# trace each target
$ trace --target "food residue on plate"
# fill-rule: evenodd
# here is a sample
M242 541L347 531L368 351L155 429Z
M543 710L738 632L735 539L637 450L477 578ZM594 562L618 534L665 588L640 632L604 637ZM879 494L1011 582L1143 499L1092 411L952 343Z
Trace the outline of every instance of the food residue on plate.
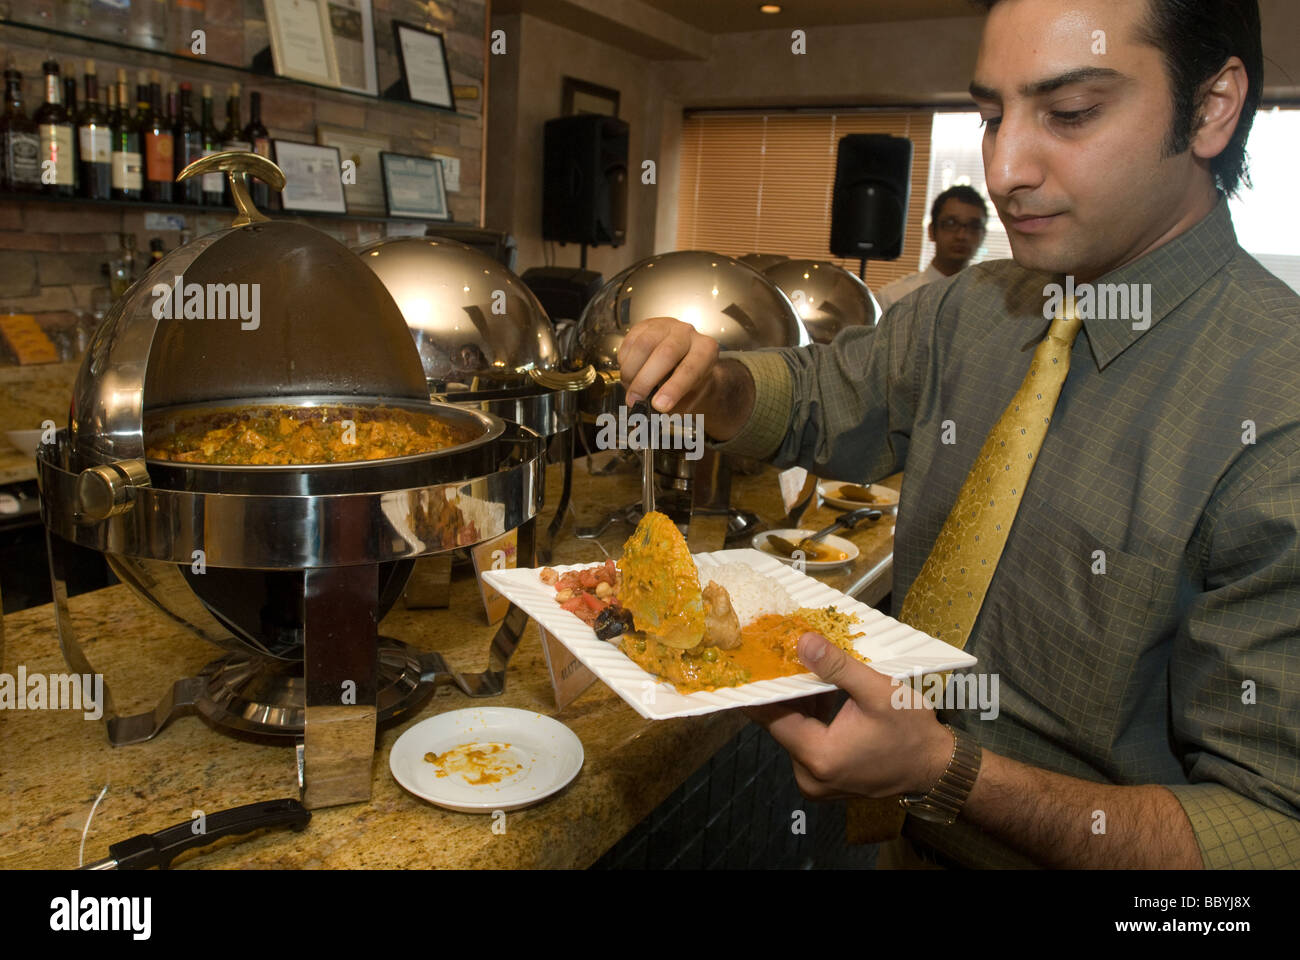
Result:
M437 777L442 778L454 773L462 776L467 784L475 786L497 783L521 770L523 764L512 762L512 756L499 756L510 749L510 743L488 743L476 742L459 746L439 754L431 752L425 754L424 760L434 765Z

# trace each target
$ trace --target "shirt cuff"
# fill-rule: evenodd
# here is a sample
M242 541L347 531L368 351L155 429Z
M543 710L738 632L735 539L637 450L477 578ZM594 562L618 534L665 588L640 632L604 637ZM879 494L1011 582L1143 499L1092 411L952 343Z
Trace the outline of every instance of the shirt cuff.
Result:
M1200 848L1204 867L1208 869L1261 869L1294 868L1300 865L1300 821L1266 807L1220 784L1208 782L1188 785L1165 785L1179 801L1188 817Z
M755 400L753 414L741 429L731 440L711 445L721 453L763 460L769 459L777 452L788 433L793 409L793 379L788 365L778 351L723 352L718 360L733 359L741 363L748 371L753 381Z

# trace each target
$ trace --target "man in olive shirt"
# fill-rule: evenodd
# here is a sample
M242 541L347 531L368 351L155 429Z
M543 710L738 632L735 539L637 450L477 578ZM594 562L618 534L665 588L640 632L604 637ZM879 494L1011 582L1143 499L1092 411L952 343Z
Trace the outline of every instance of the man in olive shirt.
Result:
M847 330L830 345L717 358L717 345L676 320L650 320L629 332L620 356L630 403L672 374L651 400L657 410L698 410L721 450L803 465L819 475L865 481L906 469L895 540L895 611L926 559L990 430L1020 386L1063 290L1092 283L1108 302L1077 300L1083 331L1073 343L1068 376L967 647L1000 682L998 716L951 710L944 719L976 736L983 748L978 777L952 827L909 819L905 835L946 862L980 866L1280 867L1300 865L1300 383L1300 299L1239 248L1223 196L1237 188L1263 71L1256 0L993 0L971 90L984 116L986 183L1011 238L1015 260L981 264L906 297L876 327ZM829 725L789 703L761 709L757 715L791 753L799 786L812 797L925 794L948 766L955 740L930 711L892 709L890 681L810 634L799 643L804 663L851 694Z

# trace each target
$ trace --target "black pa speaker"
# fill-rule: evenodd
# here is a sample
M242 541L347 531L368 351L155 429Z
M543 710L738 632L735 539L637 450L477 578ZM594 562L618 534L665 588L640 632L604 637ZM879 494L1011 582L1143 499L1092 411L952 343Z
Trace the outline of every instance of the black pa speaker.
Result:
M579 319L586 306L603 285L603 276L598 272L572 267L539 267L526 270L521 278L542 304L553 322Z
M570 243L619 246L626 241L626 228L629 128L627 123L613 117L586 114L549 120L544 127L543 218L542 239Z
M831 250L836 257L863 260L895 260L902 254L909 200L913 145L910 140L881 134L851 134L841 138L838 144L836 171L832 203Z

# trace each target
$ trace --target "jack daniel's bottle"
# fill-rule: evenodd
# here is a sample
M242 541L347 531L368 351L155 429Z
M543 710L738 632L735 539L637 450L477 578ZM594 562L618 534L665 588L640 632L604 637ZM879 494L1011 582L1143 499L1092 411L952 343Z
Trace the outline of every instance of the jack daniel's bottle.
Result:
M35 122L24 114L21 99L22 73L11 65L4 73L6 94L4 115L0 116L0 182L7 191L34 192L40 190L40 140Z

